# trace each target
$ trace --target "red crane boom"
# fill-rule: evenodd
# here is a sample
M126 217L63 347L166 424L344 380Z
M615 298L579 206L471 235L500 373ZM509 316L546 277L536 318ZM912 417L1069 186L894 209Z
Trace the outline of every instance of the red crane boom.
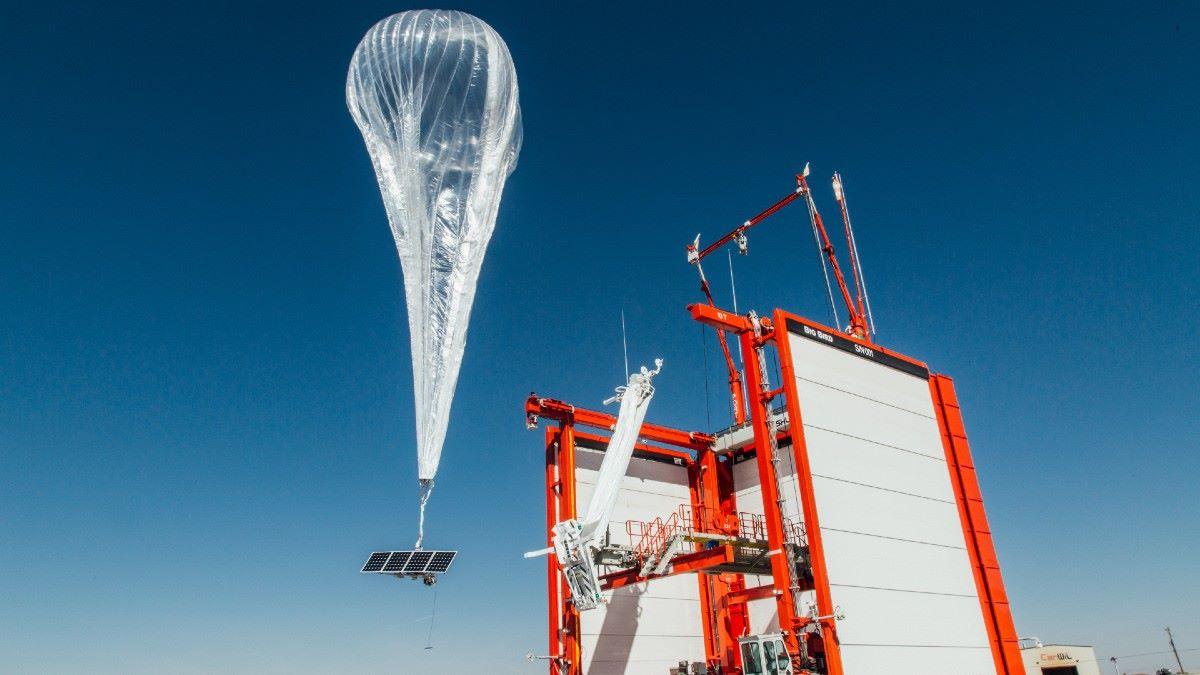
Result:
M868 339L868 333L865 312L856 307L837 259L835 251L819 212L812 197L811 190L807 184L806 177L808 172L806 166L806 171L798 175L799 192L805 195L809 208L813 226L818 232L822 251L826 254L834 273L835 279L849 314L849 323L848 332L856 337L863 339ZM856 287L858 282L857 272L855 272ZM852 265L856 265L852 254Z
M701 260L731 241L736 241L742 254L746 251L746 232L789 204L801 195L802 191L798 184L797 190L785 197L725 235L702 250L698 250L699 234L693 243L687 247L688 261L697 267L700 278L700 287L709 305L716 307L712 294L701 264ZM745 400L741 372L733 359L725 332L717 328L717 336L727 368L734 423L740 425L746 421Z
M820 214L814 202L806 178L810 170L807 164L804 171L796 176L797 186L795 190L701 250L699 246L699 235L687 248L688 262L697 268L700 278L700 288L710 306L717 307L700 261L731 242L736 242L741 253L747 253L746 232L802 196L806 199L814 229L818 234L820 248L828 259L849 314L849 333L863 339L870 339L863 300L863 286L845 204L837 188L838 202L842 209L855 284L858 300L857 304L851 295ZM727 369L734 422L741 425L747 419L741 372L734 360L724 331L718 328L717 337Z

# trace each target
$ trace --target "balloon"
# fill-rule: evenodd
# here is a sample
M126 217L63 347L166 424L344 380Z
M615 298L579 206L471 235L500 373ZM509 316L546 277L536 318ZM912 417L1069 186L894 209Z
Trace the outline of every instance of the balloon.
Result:
M438 469L481 265L493 230L505 181L516 165L522 139L516 72L506 44L487 23L462 11L414 10L388 16L370 29L359 43L351 62L346 85L347 104L371 156L403 270L412 352L418 464L423 506Z

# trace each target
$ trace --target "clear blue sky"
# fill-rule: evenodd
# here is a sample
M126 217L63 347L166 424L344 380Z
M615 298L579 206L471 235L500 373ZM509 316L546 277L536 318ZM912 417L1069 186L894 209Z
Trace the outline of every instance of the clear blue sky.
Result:
M352 1L311 5L6 4L0 11L0 87L5 93L0 155L0 672L421 672L428 657L457 657L500 673L541 672L519 661L524 652L544 650L544 564L519 558L544 540L540 434L524 430L520 404L530 390L596 406L621 377L619 311L627 313L632 360L667 359L650 417L666 424L699 429L724 423L715 348L708 352L714 394L706 407L701 332L682 309L698 295L682 248L698 230L712 238L787 193L805 160L813 163L821 206L834 215L825 179L835 168L845 175L883 344L924 359L957 380L1020 633L1055 641L1097 644L1100 657L1165 649L1162 625L1172 624L1181 647L1200 647L1199 378L1196 351L1200 195L1200 11L1193 2L890 7L838 3L669 9L643 6L467 5L507 39L519 71L526 140L484 268L427 542L464 551L440 589L435 651L423 651L432 594L424 588L356 574L367 552L413 542L415 483L409 356L400 272L369 161L342 97L347 62L359 38L374 21L406 6ZM802 208L783 213L751 238L752 256L736 261L742 307L784 307L825 320L828 310ZM1128 662L1129 669L1166 664L1156 657Z

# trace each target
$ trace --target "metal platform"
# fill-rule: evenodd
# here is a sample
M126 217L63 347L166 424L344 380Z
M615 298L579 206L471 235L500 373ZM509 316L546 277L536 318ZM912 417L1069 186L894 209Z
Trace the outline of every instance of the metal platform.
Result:
M685 573L714 574L732 573L771 576L771 552L761 515L750 513L739 514L738 522L721 528L705 510L682 505L665 519L659 518L649 522L629 521L626 528L633 546L609 545L600 550L595 557L595 565L622 568L600 576L601 590L610 590L642 581ZM812 571L803 525L787 522L785 529L787 540L779 550L788 556L796 579L803 586L811 585ZM725 529L738 534L720 533L716 529Z

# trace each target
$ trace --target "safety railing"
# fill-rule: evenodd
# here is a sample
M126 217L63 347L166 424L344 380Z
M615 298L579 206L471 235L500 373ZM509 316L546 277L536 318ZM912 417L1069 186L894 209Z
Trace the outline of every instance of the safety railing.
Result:
M661 551L671 539L678 535L688 536L694 533L691 520L687 516L686 512L681 518L682 506L680 511L673 512L666 520L660 517L648 522L640 521L627 521L626 530L637 557L644 560Z
M684 504L665 518L659 517L649 521L629 520L626 524L626 533L637 557L643 560L659 553L677 536L694 537L698 534L723 535L745 540L766 542L767 538L765 517L761 514L742 512L726 515L715 509ZM785 541L803 546L806 542L806 533L803 522L796 521L783 517L783 532Z

